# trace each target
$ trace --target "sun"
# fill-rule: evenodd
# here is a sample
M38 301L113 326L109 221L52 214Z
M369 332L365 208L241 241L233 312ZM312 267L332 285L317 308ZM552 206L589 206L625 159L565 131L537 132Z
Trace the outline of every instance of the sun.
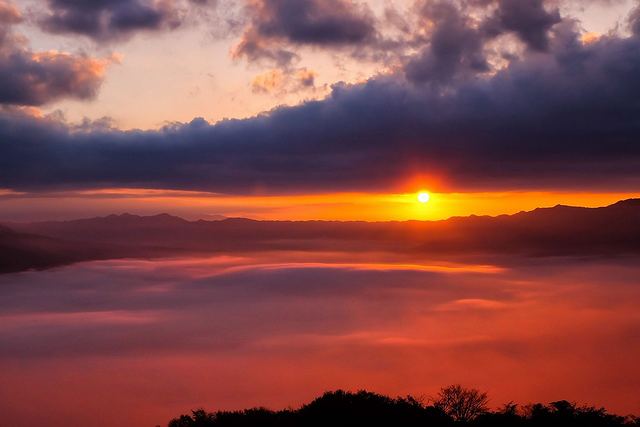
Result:
M419 202L424 204L428 203L430 199L430 195L428 192L422 191L423 192L419 192L417 197Z

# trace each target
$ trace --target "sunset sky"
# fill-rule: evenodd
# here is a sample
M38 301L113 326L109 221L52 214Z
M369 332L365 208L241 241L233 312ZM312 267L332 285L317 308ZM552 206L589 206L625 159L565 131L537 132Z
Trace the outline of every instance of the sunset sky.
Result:
M488 392L493 410L510 401L524 404L565 399L620 413L640 413L640 0L0 0L0 422L12 427L157 427L194 409L294 408L330 389L369 390L395 396L434 396L443 385L460 384Z
M429 1L265 0L105 0L86 2L63 0L0 0L0 220L62 219L124 211L142 214L167 212L191 218L242 216L260 219L352 219L375 220L440 219L455 215L508 213L560 203L599 206L637 195L640 166L636 137L640 65L640 13L635 2L626 0ZM423 189L436 195L427 205L417 203L416 194Z

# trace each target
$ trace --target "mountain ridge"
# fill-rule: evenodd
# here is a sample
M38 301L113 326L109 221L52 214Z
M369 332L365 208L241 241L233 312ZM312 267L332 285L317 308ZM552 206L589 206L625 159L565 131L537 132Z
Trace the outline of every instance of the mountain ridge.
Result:
M455 217L438 221L398 221L376 222L354 221L263 221L241 218L207 221L189 221L166 213L150 216L124 214L74 220L0 224L0 272L20 271L32 268L44 268L82 261L131 257L136 258L154 258L170 256L197 256L224 253L240 253L256 251L378 252L391 253L395 256L419 258L498 256L538 257L543 256L612 256L629 254L640 255L640 199L627 199L604 207L588 208L560 205L507 215Z
M452 216L444 219L432 220L422 220L418 219L374 221L360 220L327 220L319 219L297 220L266 220L243 217L227 217L210 220L205 219L189 220L182 217L164 212L151 215L144 215L132 214L128 212L107 214L107 215L60 220L28 221L24 222L8 221L0 223L0 227L10 228L23 226L29 224L74 223L72 222L99 220L152 220L160 222L160 220L189 223L200 223L237 222L290 223L369 223L378 224L419 222L420 223L440 223L455 219L478 218L499 218L544 211L569 209L574 210L598 210L622 207L640 207L640 197L621 200L605 206L591 207L558 204L547 207L538 207L531 210L524 210L512 213L507 213L495 215L480 215L476 214Z

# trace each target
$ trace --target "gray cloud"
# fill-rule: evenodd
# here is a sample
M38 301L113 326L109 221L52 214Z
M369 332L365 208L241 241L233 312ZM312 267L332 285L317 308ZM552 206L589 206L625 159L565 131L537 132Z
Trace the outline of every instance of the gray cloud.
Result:
M37 106L66 97L82 99L90 99L95 96L102 82L104 71L109 62L82 55L75 55L58 52L33 52L23 38L12 31L12 26L23 21L20 12L10 3L0 0L0 82L0 104Z
M235 56L246 56L249 60L270 59L282 64L288 64L297 55L291 50L293 46L312 46L335 47L361 45L375 37L375 20L368 8L348 0L260 0L250 3L248 10L251 16L251 21L235 51Z
M557 10L550 12L546 10L543 0L501 0L496 2L483 0L469 3L464 2L431 0L419 1L419 14L422 18L422 26L431 28L429 35L423 43L419 54L409 59L404 67L407 77L414 82L436 84L447 84L460 78L474 77L492 71L486 44L505 34L513 33L530 49L536 51L546 51L549 47L549 38L551 29L564 21ZM567 21L565 25L570 25L572 21ZM412 46L417 42L411 41Z
M556 24L560 23L562 19L558 10L547 11L545 8L544 0L498 0L498 8L495 14L486 24L488 30L500 33L508 31L514 32L531 49L542 51L547 49L549 44L548 34L550 29Z
M228 120L212 125L200 119L155 131L73 130L60 123L4 113L0 119L0 187L19 189L121 186L202 189L240 194L257 190L275 192L388 188L417 174L442 177L450 188L544 188L598 186L611 189L634 188L639 179L640 152L637 98L640 94L640 37L621 38L612 36L584 46L579 40L579 34L569 25L556 27L547 53L529 53L500 71L479 79L472 75L459 79L447 90L427 85L414 85L397 75L375 78L358 85L336 85L328 98L242 120Z
M484 41L484 36L481 32L470 25L469 18L463 15L461 10L452 2L427 2L422 6L421 11L435 26L428 43L422 50L420 54L411 59L405 66L406 75L412 81L421 83L428 82L437 84L450 81L462 74L467 76L489 71L489 67L483 51Z
M188 0L184 2L168 0L93 0L80 2L73 0L48 0L49 10L41 20L41 25L45 30L55 33L67 33L84 35L101 42L113 40L125 39L140 31L172 30L178 27L184 23L190 5L197 7L213 7L216 2L211 0Z
M105 64L101 62L88 57L54 53L35 53L25 50L17 49L0 52L0 80L4 81L0 89L0 103L37 106L66 97L82 99L92 99L96 94L102 82Z
M88 126L80 129L47 119L39 119L7 111L0 115L0 187L16 189L55 189L122 186L206 190L232 193L388 189L417 175L438 177L444 188L557 188L595 186L609 189L638 188L640 157L638 111L640 52L640 37L605 36L590 44L582 44L577 26L569 19L549 29L547 51L528 49L500 70L488 68L481 39L488 37L480 24L462 15L459 8L431 1L424 14L439 17L430 44L407 64L405 72L376 77L358 85L336 85L328 98L292 107L282 107L253 118L209 124L200 118L154 131L126 131ZM91 96L93 85L74 86L72 80L58 92L18 96L7 93L4 99L34 104L62 95ZM7 78L18 79L28 73L7 73ZM57 58L64 66L71 58ZM17 84L6 86L5 90L21 87ZM81 81L95 84L95 78ZM39 67L49 64L40 60Z

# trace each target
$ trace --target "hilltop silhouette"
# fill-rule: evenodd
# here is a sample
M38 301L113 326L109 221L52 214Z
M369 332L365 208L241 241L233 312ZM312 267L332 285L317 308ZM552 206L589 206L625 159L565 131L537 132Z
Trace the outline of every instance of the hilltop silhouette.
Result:
M373 222L307 221L260 221L238 218L210 221L189 221L170 215L141 216L126 214L79 220L5 224L0 230L0 272L8 272L44 268L81 261L130 257L146 258L187 255L203 255L226 252L294 250L325 251L377 251L412 256L436 257L497 255L534 257L545 256L610 256L640 253L640 199L629 199L601 208L568 207L562 205L509 215L456 217L440 221Z
M179 416L169 422L168 427L317 427L324 426L340 427L369 426L419 427L450 427L459 426L492 427L623 427L640 426L640 419L633 416L621 416L608 413L606 409L578 405L565 400L544 404L539 403L522 406L510 403L495 411L489 411L487 394L474 389L467 389L458 385L442 388L440 392L434 399L417 399L411 396L395 398L365 391L349 392L340 390L326 393L299 408L275 411L264 408L254 408L237 411L226 411L208 412L203 409L194 410L191 414Z

